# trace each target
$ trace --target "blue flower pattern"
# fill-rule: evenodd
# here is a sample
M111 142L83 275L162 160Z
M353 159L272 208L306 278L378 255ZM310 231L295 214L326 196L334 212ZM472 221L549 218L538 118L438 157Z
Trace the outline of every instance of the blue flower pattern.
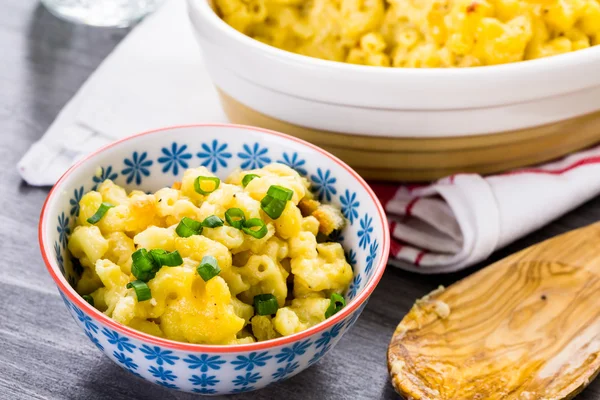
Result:
M243 386L245 387L236 388L231 391L232 394L249 392L250 391L254 390L255 388L251 386Z
M305 176L307 175L307 170L303 167L307 161L299 158L297 152L291 153L291 156L284 152L281 160L278 160L277 162L288 166L293 169L297 171L300 175Z
M297 342L291 347L286 347L282 349L280 353L275 356L278 363L292 362L297 356L303 355L312 344L311 340L307 340L302 342Z
M124 336L120 336L117 332L103 328L102 333L107 339L109 344L116 345L119 351L125 351L133 354L133 350L137 347L132 343L130 342L129 338Z
M274 378L278 381L280 381L286 378L294 372L299 366L298 362L293 362L295 363L289 363L287 364L283 367L278 368L276 372L272 374L273 378Z
M248 386L257 382L261 379L261 377L259 373L254 373L248 372L244 375L239 375L232 381L235 386Z
M220 144L217 140L213 140L211 144L209 145L205 143L202 144L202 152L197 153L197 157L204 161L200 164L206 167L213 173L217 172L219 166L225 168L227 167L227 160L231 158L232 154L226 151L228 146L226 143Z
M208 356L207 354L203 354L199 357L193 355L189 355L189 358L182 359L185 363L190 364L187 366L191 369L198 369L202 372L207 372L210 370L220 370L222 365L226 363L226 361L222 360L220 356Z
M150 367L148 371L149 372L156 378L160 380L167 381L173 381L177 378L176 374L175 376L171 370L164 369L162 366L157 367L151 366Z
M79 189L75 189L73 193L73 198L69 199L69 203L71 207L70 211L70 215L75 217L79 216L80 205L79 204L80 201L83 196L84 188L82 185Z
M199 375L201 376L196 375L192 375L192 377L188 380L195 386L207 387L208 386L214 386L218 383L220 382L215 375L208 375L204 373L205 374Z
M317 362L331 349L331 345L328 344L321 349L315 353L309 362L309 365L312 365Z
M155 383L162 386L166 388L173 389L178 389L180 388L176 385L167 381L155 381Z
M141 349L140 347L141 352L145 354L145 358L149 360L156 360L156 362L159 366L165 364L174 365L175 361L179 359L179 357L172 355L173 351L169 350L163 350L157 346L151 347L146 345L142 345Z
M359 242L359 247L365 249L371 242L371 235L374 229L372 225L372 218L365 214L363 218L360 221L360 228L358 232Z
M258 369L266 366L271 358L278 363L276 369L268 372L275 381L287 378L300 368L301 358L312 349L316 350L308 364L315 363L332 348L335 337L339 337L342 329L350 327L357 319L363 306L346 320L333 326L330 330L322 333L315 341L307 340L291 344L273 355L266 351L240 355L229 361L218 355L205 354L191 355L181 359L188 368L200 372L185 378L195 387L186 389L202 394L217 394L223 392L218 389L219 375L209 371L219 371L228 364L236 371L242 371L243 375L237 375L232 383L237 386L231 393L240 393L253 390L262 377ZM179 388L178 377L168 366L180 359L173 351L154 346L143 345L139 348L127 337L107 328L100 330L93 320L61 294L67 307L72 309L76 318L83 326L86 335L94 345L103 351L107 345L115 360L130 372L138 376L139 367L135 360L138 354L153 362L147 370L157 384L170 388ZM346 296L348 301L353 300L371 277L381 244L372 237L374 230L372 217L366 213L359 219L360 203L357 192L342 188L339 199L344 217L352 224L358 220L358 227L350 228L356 234L361 257L365 257L364 271L358 270L350 285ZM284 164L304 175L309 175L316 195L321 200L330 201L338 194L337 180L330 170L318 168L310 176L307 170L309 165L294 152L280 154L277 162ZM79 214L79 203L86 188L81 186L74 189L66 210L58 218L57 232L58 241L54 243L57 264L64 275L64 259L60 245L65 248L71 231L69 226L70 220ZM192 155L188 150L188 145L174 142L162 149L162 154L156 160L162 172L177 175L189 165ZM201 152L197 153L203 165L213 172L226 167L233 154L228 151L228 144L214 140L202 145ZM135 151L129 159L124 160L126 168L121 172L128 183L140 184L144 177L150 176L153 163L146 152ZM271 162L268 149L257 143L243 145L242 151L236 153L240 160L240 168L259 168ZM116 180L118 176L109 165L92 178L95 187L106 179ZM356 249L351 249L344 254L349 264L356 270L358 256ZM344 242L344 235L336 231L330 238ZM98 340L101 335L105 337L104 345Z
M148 154L145 152L139 154L136 150L133 154L131 159L124 159L125 168L121 172L122 175L127 176L126 184L131 184L134 180L137 185L141 184L143 177L148 177L150 174L149 167L152 166L153 162L152 160L147 159Z
M98 333L98 328L96 324L93 323L91 318L85 314L78 308L74 306L72 306L72 308L75 312L77 316L77 319L84 325L84 329L90 331L94 333Z
M112 166L108 165L110 166L104 168L104 167L100 168L100 172L98 175L94 175L93 178L94 185L91 190L96 190L98 185L106 180L113 180L117 179L118 175L116 172L113 172Z
M377 252L379 247L377 240L374 240L370 247L369 252L366 259L366 264L365 271L367 275L371 275L371 271L374 264L374 262L377 256Z
M85 331L85 334L94 345L101 350L104 350L104 348L100 343L98 339L90 332L89 331Z
M261 148L258 142L253 144L255 145L250 146L247 144L243 144L243 151L237 154L240 159L243 160L239 168L246 169L252 169L261 168L267 164L271 163L271 159L267 156L268 152L268 148Z
M328 346L332 340L338 336L343 326L343 323L338 323L332 328L328 331L324 332L319 339L315 342L317 350L319 348L320 348Z
M131 357L123 353L119 353L115 351L113 354L114 358L115 356L116 361L123 365L123 366L129 370L135 370L139 367L138 366Z
M361 284L362 278L360 274L359 274L355 276L350 284L347 295L348 299L349 300L351 300L355 297L359 290Z
M341 207L343 215L350 221L350 224L353 224L354 220L358 218L358 207L360 206L360 202L357 200L357 196L356 192L351 192L346 189L344 193L340 198Z
M244 356L237 356L235 361L232 361L232 364L236 366L234 370L241 370L245 369L248 371L252 371L256 367L261 367L265 366L267 361L273 357L266 352L261 353L251 352L248 357Z
M70 235L69 221L69 217L66 217L64 211L58 218L58 222L57 231L59 235L59 242L61 243L63 248L66 248L68 240L68 236Z
M161 150L163 156L158 158L158 163L163 164L162 172L165 173L172 171L173 175L177 176L180 168L185 169L189 168L188 162L192 157L191 153L186 152L187 145L178 146L177 142L173 142L170 148L164 146Z
M313 183L313 189L317 195L320 201L326 200L327 201L331 201L333 195L337 194L337 191L334 185L338 180L334 177L333 177L329 169L324 172L321 168L317 168L317 175L311 175L311 179Z

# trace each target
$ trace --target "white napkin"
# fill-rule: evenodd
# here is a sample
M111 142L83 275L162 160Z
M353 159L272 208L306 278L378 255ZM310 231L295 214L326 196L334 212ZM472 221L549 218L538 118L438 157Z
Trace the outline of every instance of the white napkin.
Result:
M31 185L51 185L79 158L103 145L127 135L166 126L203 122L227 122L217 94L203 63L201 53L192 35L184 0L170 0L133 30L103 63L65 107L40 141L34 144L19 162L18 169L24 180ZM485 259L495 250L538 228L600 193L600 147L571 156L563 161L537 168L483 178L477 175L463 174L444 179L427 187L413 188L373 184L387 210L394 238L390 263L399 267L423 273L450 272L469 266Z
M559 161L532 168L525 168L487 177L471 174L459 174L442 179L428 186L419 187L382 185L372 184L387 212L392 236L390 263L401 268L422 273L438 273L455 271L484 260L494 251L539 228L585 202L600 193L600 146L570 155Z

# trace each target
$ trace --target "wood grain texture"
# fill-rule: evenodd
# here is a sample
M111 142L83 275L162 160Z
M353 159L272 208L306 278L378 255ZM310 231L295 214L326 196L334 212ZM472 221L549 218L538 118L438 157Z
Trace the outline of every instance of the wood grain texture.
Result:
M416 181L435 180L455 173L464 172L487 174L544 162L592 145L600 140L600 112L595 113L538 127L495 134L458 137L430 138L394 138L346 134L308 128L288 123L260 113L241 103L219 89L219 94L225 111L231 121L241 124L253 125L294 135L318 145L345 161L366 179L393 181Z
M36 0L0 0L0 249L4 259L0 264L0 400L41 399L129 400L133 399L192 400L200 397L174 392L144 382L123 371L94 347L72 320L43 264L37 244L37 225L39 212L49 189L28 187L19 178L15 165L31 144L41 136L64 105L127 31L91 28L63 23L47 13ZM388 379L385 353L394 328L416 300L440 285L448 285L479 268L475 267L465 272L443 276L421 276L390 268L373 294L362 316L327 357L314 366L289 380L257 392L226 398L234 400L398 399ZM492 256L495 259L562 232L600 219L600 199L595 199L563 218ZM600 382L595 382L579 396L578 400L600 400Z
M444 289L438 290L418 301L396 329L388 350L388 363L393 383L399 393L410 399L428 400L507 399L570 399L583 390L600 370L600 222L548 240L510 256Z

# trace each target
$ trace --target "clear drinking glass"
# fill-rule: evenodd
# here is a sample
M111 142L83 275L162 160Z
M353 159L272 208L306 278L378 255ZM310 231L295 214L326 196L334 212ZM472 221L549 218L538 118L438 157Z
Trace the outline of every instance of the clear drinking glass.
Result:
M41 0L51 13L59 17L70 21L94 26L115 27L125 27L130 25L154 10L162 0Z

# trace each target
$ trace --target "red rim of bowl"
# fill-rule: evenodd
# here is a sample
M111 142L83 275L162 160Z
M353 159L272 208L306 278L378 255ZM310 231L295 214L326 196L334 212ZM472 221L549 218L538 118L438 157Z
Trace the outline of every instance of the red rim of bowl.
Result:
M377 197L367 183L357 173L341 160L317 146L300 139L278 132L250 126L230 124L206 123L175 126L162 128L139 133L119 140L105 146L90 154L68 169L51 189L42 208L38 232L38 237L43 259L49 272L59 289L63 293L75 304L89 315L119 332L133 337L138 340L177 350L184 351L215 353L226 353L262 350L284 345L309 337L330 327L343 320L365 302L379 282L386 268L389 252L390 241L388 225L384 210ZM375 273L365 288L340 312L320 323L304 331L291 335L256 343L235 345L210 345L179 342L150 335L118 323L90 305L72 288L49 259L49 246L45 243L44 234L47 221L45 219L48 205L58 187L81 165L97 155L123 142L146 135L164 131L196 127L212 127L242 129L246 129L283 138L302 144L314 150L338 164L350 173L360 184L369 195L376 206L383 229L383 236L382 257L375 269Z

